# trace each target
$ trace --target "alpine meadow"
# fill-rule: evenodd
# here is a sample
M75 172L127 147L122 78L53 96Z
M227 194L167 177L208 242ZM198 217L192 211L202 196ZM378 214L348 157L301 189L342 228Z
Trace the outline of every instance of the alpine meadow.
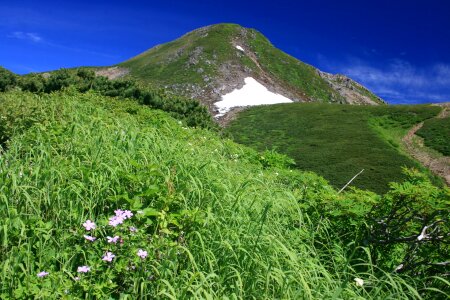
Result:
M218 24L197 29L171 42L157 46L124 62L105 67L83 67L20 75L0 67L0 299L448 299L450 295L450 191L446 175L449 167L449 107L444 105L390 105L365 87L346 76L329 74L300 61L276 48L259 31L234 24ZM250 97L256 85L249 87L248 82L255 82L263 87L257 91L267 97L282 96L293 103L264 105L256 99L254 107L230 106L222 112L217 104L227 95ZM430 153L431 167L423 161Z

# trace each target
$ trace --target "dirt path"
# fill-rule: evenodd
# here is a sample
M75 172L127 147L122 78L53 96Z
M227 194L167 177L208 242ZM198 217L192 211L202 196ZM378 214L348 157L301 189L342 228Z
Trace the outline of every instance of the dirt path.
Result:
M435 154L424 146L423 139L414 134L423 126L423 122L413 127L402 139L406 150L410 155L420 162L426 167L430 169L434 174L443 178L446 182L449 187L450 185L450 157L441 155ZM438 105L443 107L443 109L437 117L438 118L442 118L449 117L450 113L450 103L443 103Z

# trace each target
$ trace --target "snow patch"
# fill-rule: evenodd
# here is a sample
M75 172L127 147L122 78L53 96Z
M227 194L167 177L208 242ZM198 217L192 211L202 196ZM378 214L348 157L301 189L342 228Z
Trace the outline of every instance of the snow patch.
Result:
M236 48L241 51L244 52L244 50L241 46L237 45Z
M233 108L236 107L249 106L264 105L282 103L289 103L294 101L279 94L274 93L269 91L265 86L261 84L252 77L246 77L244 86L240 89L236 89L228 94L222 96L222 100L215 103L215 105L218 109L219 113L214 117L218 118L224 115Z

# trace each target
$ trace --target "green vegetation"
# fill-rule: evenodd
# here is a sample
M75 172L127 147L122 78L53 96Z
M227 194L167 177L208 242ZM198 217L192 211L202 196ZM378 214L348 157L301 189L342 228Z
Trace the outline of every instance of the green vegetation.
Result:
M315 68L302 62L278 49L271 44L268 39L258 32L257 32L254 39L249 41L252 49L256 54L260 63L269 73L274 75L290 85L290 87L300 90L307 98L324 102L337 102L344 99L334 90L318 75Z
M153 48L119 65L128 68L129 68L134 78L137 78L147 83L162 85L180 83L204 83L204 75L211 77L217 75L217 68L219 64L229 60L236 60L240 59L236 55L236 50L231 43L231 39L239 33L240 26L231 24L221 24L213 26L206 31L193 31L176 40Z
M255 148L261 151L267 149L274 149L293 158L299 169L313 171L325 177L334 187L339 188L345 185L351 178L361 170L366 170L353 181L352 185L362 189L366 189L381 193L387 192L389 182L397 182L406 178L400 169L404 166L409 167L420 167L417 163L401 153L399 142L401 137L413 125L436 115L440 111L438 107L420 105L412 106L372 106L368 107L341 105L319 104L307 104L295 103L279 105L254 107L241 112L236 120L229 125L227 132L238 142Z
M10 89L15 86L16 82L16 75L8 70L0 66L0 92L3 92Z
M96 91L103 95L112 97L131 98L138 100L142 104L147 105L153 108L160 109L169 113L174 117L183 121L189 126L198 126L206 128L216 128L217 126L213 121L206 107L200 104L198 101L167 94L163 89L155 90L139 84L135 81L130 79L109 81L106 77L96 76L93 70L85 68L77 69L63 69L53 72L47 76L40 74L30 74L20 77L4 69L0 69L0 91L4 91L8 89L18 88L24 91L29 91L35 93L49 93L69 87L75 88L82 93L91 90Z
M46 94L34 94L18 91L0 94L0 119L6 146L0 157L0 299L31 299L155 298L308 299L432 299L448 297L449 282L443 276L450 270L442 263L449 255L449 190L432 186L425 176L409 171L406 182L392 185L390 192L384 196L356 190L339 194L317 175L288 169L291 159L272 151L262 155L250 149L220 138L217 133L204 129L184 128L166 113L148 108L130 100L115 100L92 91L81 93L73 86L63 91ZM124 213L116 209L130 210L134 215L111 226ZM97 228L90 228L88 220L95 223Z
M446 156L450 156L450 118L449 117L445 118L435 118L425 121L422 127L415 133L423 138L425 146L429 147L441 153Z

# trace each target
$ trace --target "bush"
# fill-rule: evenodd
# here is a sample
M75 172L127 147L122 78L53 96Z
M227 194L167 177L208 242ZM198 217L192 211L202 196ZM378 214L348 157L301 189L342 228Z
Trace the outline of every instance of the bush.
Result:
M17 79L17 75L16 75L10 71L0 66L0 92L3 92L15 86L16 84Z

